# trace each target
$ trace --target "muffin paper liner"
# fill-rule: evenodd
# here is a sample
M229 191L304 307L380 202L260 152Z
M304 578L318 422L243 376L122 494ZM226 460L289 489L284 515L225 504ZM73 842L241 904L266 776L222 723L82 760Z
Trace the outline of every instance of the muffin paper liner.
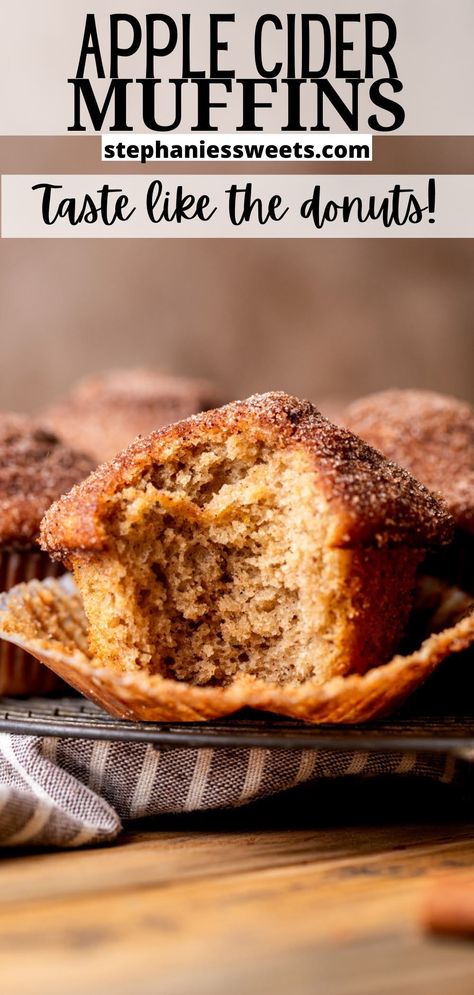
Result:
M46 694L60 687L61 683L55 674L22 648L9 642L0 640L0 694L14 696ZM35 549L3 548L0 552L0 591L7 592L21 582L29 582L35 578L40 580L50 577L58 576L64 572L64 568L59 564L54 563L47 554Z
M201 687L141 672L117 673L89 655L87 624L80 596L70 574L58 579L34 580L19 585L0 596L0 636L18 647L31 653L67 682L114 716L151 721L193 721L221 717L246 706L316 723L358 723L386 714L402 703L435 669L448 655L464 650L474 641L474 603L466 595L430 581L422 596L424 604L430 604L429 615L447 626L427 637L418 649L405 655L396 655L390 662L372 669L365 674L334 678L322 685L310 680L299 685L282 686L247 677L239 677L226 687Z

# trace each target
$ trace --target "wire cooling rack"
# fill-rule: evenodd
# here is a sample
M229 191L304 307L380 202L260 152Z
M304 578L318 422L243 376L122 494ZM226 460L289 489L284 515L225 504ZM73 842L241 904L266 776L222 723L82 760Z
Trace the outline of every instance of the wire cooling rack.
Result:
M0 698L0 732L30 735L145 742L162 747L246 747L304 749L338 749L347 751L363 749L408 751L423 750L434 752L474 749L474 717L470 715L404 715L365 725L349 726L311 726L297 721L248 711L220 720L190 723L161 723L139 722L113 718L82 697L38 698L22 699Z

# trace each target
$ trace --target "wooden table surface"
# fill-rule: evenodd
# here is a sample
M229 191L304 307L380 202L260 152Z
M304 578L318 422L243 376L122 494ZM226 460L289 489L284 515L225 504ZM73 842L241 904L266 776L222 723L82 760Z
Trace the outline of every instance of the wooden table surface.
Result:
M109 995L311 995L471 995L474 991L474 942L426 936L419 925L420 905L434 881L474 865L474 817L453 812L449 794L425 811L421 801L411 821L395 800L388 804L375 788L371 804L356 791L340 796L339 810L334 816L326 798L322 810L305 802L302 809L287 795L284 804L287 818L275 818L275 805L267 816L241 814L172 820L126 833L116 845L73 852L4 854L0 875L0 990L3 995Z

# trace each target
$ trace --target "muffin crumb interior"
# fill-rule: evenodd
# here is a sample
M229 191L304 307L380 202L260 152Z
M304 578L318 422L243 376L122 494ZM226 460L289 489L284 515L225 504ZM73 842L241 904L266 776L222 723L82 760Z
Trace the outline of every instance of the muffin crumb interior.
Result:
M212 440L212 445L196 443L167 463L152 464L140 478L110 498L106 515L107 549L83 555L73 563L91 626L94 652L122 671L142 670L197 684L227 685L239 674L281 684L297 684L311 678L321 682L348 669L363 670L389 654L400 619L400 605L393 597L394 584L405 556L409 586L418 552L399 548L353 550L329 547L326 539L334 513L315 486L314 466L303 450L285 447L279 449L237 433ZM380 626L367 626L371 604L384 580L393 602L386 605L386 627L381 636ZM365 577L369 566L375 590L358 580L358 571ZM403 580L399 585L400 599L408 599L410 592Z

